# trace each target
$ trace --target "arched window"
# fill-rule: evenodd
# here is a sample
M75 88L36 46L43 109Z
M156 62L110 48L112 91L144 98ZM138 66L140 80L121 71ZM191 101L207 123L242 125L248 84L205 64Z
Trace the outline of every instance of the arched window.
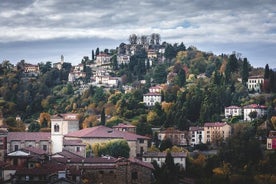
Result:
M54 132L59 132L59 126L60 125L56 124L54 126Z

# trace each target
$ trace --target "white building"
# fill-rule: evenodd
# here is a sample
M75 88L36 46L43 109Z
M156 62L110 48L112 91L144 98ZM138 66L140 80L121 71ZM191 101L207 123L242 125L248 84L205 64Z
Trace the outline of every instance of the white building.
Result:
M52 154L59 152L61 152L63 148L63 141L64 135L65 135L72 132L80 130L79 129L79 123L78 114L59 114L51 117L51 137L52 145L51 143L52 149Z
M152 93L161 93L162 89L162 87L158 85L157 86L153 86L149 88L149 92Z
M118 87L119 83L119 78L115 77L105 76L96 76L95 79L96 84L100 84L107 85L109 87Z
M130 56L129 55L121 54L122 55L117 55L117 62L118 66L122 65L123 64L129 64L130 60Z
M253 91L253 90L257 92L261 92L261 88L264 83L264 77L262 76L250 76L248 79L248 80L247 84L248 88L249 91Z
M205 127L192 126L189 128L189 132L190 144L192 146L197 145L202 143L206 143L204 128Z
M251 112L255 112L257 113L256 116L257 114L256 118L259 118L266 115L267 111L267 107L263 105L255 104L250 104L252 105L248 105L243 107L244 113L244 121L251 121L252 119L250 118L250 114Z
M167 153L165 152L148 152L143 154L142 161L145 162L151 163L155 160L160 167L165 163ZM185 152L172 152L171 154L173 158L175 164L179 164L182 169L186 169L186 161L187 153Z
M111 56L107 55L109 54L104 53L100 53L100 54L96 56L96 64L97 66L101 66L108 65L109 68Z
M236 116L242 116L243 112L243 109L241 107L237 106L227 106L229 107L225 107L225 116L226 118L230 118Z
M146 93L148 94L144 94L143 97L143 104L144 102L146 106L154 106L156 102L157 103L161 103L162 101L162 97L160 93Z

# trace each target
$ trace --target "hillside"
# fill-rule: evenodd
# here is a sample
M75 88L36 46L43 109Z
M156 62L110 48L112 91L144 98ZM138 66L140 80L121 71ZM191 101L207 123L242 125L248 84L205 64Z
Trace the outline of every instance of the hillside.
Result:
M252 97L246 85L249 76L254 75L264 76L267 71L261 68L253 68L247 59L238 57L236 53L229 55L224 54L218 55L201 51L191 46L187 48L183 43L179 44L161 43L154 41L150 43L132 43L128 44L122 43L114 50L105 50L101 52L98 47L94 55L94 50L91 58L84 57L79 66L73 66L69 63L62 63L61 68L57 68L56 64L49 62L37 64L39 72L34 74L26 70L27 61L22 60L15 67L8 61L3 61L0 66L0 106L5 122L12 131L25 131L25 125L30 126L29 131L38 131L41 127L43 131L47 131L47 123L41 123L47 118L41 118L41 113L52 114L71 112L80 113L80 127L88 127L102 123L100 117L104 113L107 118L105 123L109 126L125 121L137 125L137 130L142 134L151 134L150 127L166 127L175 126L183 131L191 125L198 125L210 121L221 121L224 107L232 105L245 105L251 103L264 104L275 110L275 86L273 82L276 73L268 69L270 82L262 94ZM149 108L143 103L143 94L148 93L150 86L162 85L162 103ZM102 68L108 68L108 76L119 79L118 86L109 88L103 85L96 85L91 80ZM84 73L84 77L80 77L72 82L68 81L69 73L76 71ZM110 59L108 63L97 65L97 58L105 55ZM129 63L122 63L119 56L129 56ZM17 115L21 120L16 122ZM40 117L41 121L37 121Z

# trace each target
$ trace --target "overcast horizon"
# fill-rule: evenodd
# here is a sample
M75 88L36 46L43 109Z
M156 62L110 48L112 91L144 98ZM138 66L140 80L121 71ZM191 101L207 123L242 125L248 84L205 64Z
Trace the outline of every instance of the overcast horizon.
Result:
M34 63L50 61L55 62L60 61L60 56L64 55L65 61L77 65L85 55L91 57L91 51L99 47L101 51L106 48L115 49L121 42L128 43L129 34L148 35L158 32L161 36L161 43L164 41L173 44L182 42L188 47L192 45L205 52L212 52L217 55L222 53L230 54L234 51L241 54L255 67L263 67L267 64L272 68L276 68L276 2L272 0L245 0L241 1L235 0L224 1L214 0L196 0L192 1L184 0L174 0L170 1L158 0L144 0L137 2L129 0L120 0L116 1L108 0L103 1L93 0L69 0L65 1L59 0L49 0L45 1L37 0L1 0L0 9L0 26L1 30L0 39L0 62L7 60L14 64L23 59L27 62Z

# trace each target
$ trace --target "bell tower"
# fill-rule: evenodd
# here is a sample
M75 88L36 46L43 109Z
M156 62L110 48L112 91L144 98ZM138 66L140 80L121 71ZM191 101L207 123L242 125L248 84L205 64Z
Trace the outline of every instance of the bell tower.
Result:
M78 114L58 114L51 117L51 130L52 154L60 152L63 150L63 141L64 135L69 134L67 133L73 132L79 130L79 123Z

